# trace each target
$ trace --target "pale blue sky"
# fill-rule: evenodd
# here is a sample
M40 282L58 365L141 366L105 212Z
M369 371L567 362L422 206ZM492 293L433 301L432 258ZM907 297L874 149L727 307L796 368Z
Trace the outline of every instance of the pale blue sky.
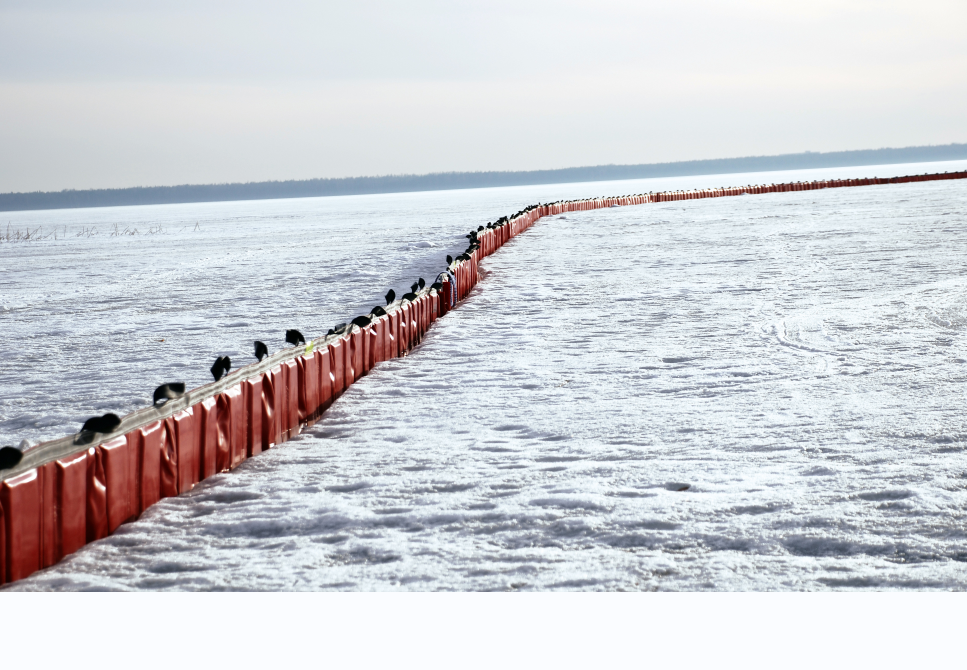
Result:
M220 2L15 2L0 0L0 191L264 180L457 170L530 169L611 163L637 163L804 151L824 151L967 141L967 1L790 2L681 0L677 2L436 2L270 3Z

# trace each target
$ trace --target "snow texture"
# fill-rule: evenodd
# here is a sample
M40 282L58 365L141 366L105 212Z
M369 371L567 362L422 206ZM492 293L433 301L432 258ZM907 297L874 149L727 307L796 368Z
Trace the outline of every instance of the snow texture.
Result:
M19 590L518 590L701 590L962 589L967 583L967 423L963 409L967 358L967 181L949 181L735 197L614 208L543 219L482 264L482 281L462 306L436 323L412 355L383 364L357 383L306 433L147 511L141 519L8 589ZM433 274L470 228L539 200L654 190L846 176L886 176L961 168L957 163L382 196L13 214L11 225L67 225L68 239L4 244L0 386L3 440L58 437L95 412L124 412L146 404L153 385L176 377L197 386L217 353L246 361L251 340L296 326L313 335L378 303L385 290ZM165 228L157 235L73 237L80 225L110 231L114 225Z

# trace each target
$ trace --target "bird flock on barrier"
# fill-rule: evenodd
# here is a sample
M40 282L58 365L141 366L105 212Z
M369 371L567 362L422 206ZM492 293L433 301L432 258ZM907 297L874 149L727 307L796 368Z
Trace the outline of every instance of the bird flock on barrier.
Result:
M446 271L450 270L453 264L470 260L472 253L480 247L478 233L486 230L497 229L509 224L511 220L536 208L539 204L526 207L510 217L505 216L481 226L464 236L470 241L465 251L456 257L446 255ZM89 418L84 422L75 440L76 444L91 444L98 435L107 435L117 430L121 423L121 418L112 412L101 416ZM327 332L326 336L345 333L353 326L365 327L371 323L374 317L384 316L387 312L383 306L376 306L366 315L357 316L348 323L338 324ZM158 406L185 394L186 386L184 382L169 382L156 387L153 396L153 405ZM9 446L0 447L0 470L12 468L19 464L23 456L23 443L20 448ZM217 382L231 370L232 362L229 356L218 356L209 371ZM427 284L424 278L420 278L409 287L409 291L400 296L401 301L414 301ZM293 346L306 345L306 339L298 329L287 329L285 333L285 342ZM254 356L260 362L271 354L265 342L255 340L254 345ZM395 302L397 298L395 290L391 289L385 295L386 307ZM442 289L442 281L436 281L429 287L438 291Z

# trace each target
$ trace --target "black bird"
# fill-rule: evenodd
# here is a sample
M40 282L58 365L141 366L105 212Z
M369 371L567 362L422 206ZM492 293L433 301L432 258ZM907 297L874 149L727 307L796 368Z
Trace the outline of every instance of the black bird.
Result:
M217 357L210 370L216 382L231 369L231 359L227 356Z
M344 323L340 324L335 325L334 333L337 334L341 334L347 330L347 328L348 324Z
M335 331L333 330L335 329L331 328L327 331L326 337L333 335Z
M268 347L264 343L260 341L255 341L254 344L255 357L261 362L263 358L268 357L269 355Z
M286 331L286 335L285 340L288 343L293 345L304 344L306 343L305 339L299 330L291 329Z
M362 328L370 324L372 320L366 316L356 316L352 321L353 324L358 326Z
M415 282L411 285L410 289L410 293L415 293L418 289L419 291L419 283Z
M442 283L440 282L434 282L430 287L430 288L435 290L440 291L442 290Z
M403 300L408 300L412 302L416 300L417 299L417 295L415 293L411 292L411 293L404 294L402 297Z
M81 432L85 432L107 434L114 432L120 426L121 420L116 414L108 413L99 417L93 417L87 420L83 425Z
M157 405L160 400L167 400L176 398L184 394L185 390L185 384L182 382L178 382L174 383L168 383L160 386L154 391L153 402Z
M387 314L385 310L382 306L376 306L371 310L371 314L378 317L383 316Z
M448 255L446 257L447 264L449 265L453 263L453 259L452 256Z
M8 469L16 466L22 459L23 453L18 449L11 446L6 446L1 448L0 449L0 470Z
M421 290L425 287L426 283L424 279L421 276L418 280L418 285Z
M391 288L387 293L385 297L386 301L386 305L388 305L395 301L396 297L395 291Z
M478 233L479 231L484 231L484 226L482 225L477 228Z

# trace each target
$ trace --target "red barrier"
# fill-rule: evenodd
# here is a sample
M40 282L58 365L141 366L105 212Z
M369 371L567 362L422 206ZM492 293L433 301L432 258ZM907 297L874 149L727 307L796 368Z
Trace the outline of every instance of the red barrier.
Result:
M262 421L264 413L264 396L262 383L263 377L257 377L241 382L246 426L245 431L245 440L239 444L239 449L243 450L248 457L252 457L262 452L263 448L263 428Z
M280 421L278 415L278 409L281 403L281 375L282 377L281 366L277 366L262 375L262 450L264 451L273 447L280 443L281 439Z
M6 581L14 581L28 576L42 567L42 488L38 470L34 469L13 478L4 481L0 490L0 503L4 511L4 528L6 551Z
M355 329L351 336L352 346L352 358L353 382L359 379L365 374L364 367L364 341L363 332L359 329Z
M293 359L282 364L285 374L286 381L285 400L285 409L282 442L298 435L301 431L301 426L299 418L299 400L301 381L299 374L300 369L297 360Z
M88 450L87 468L86 533L87 543L107 536L108 532L107 499L107 490L103 462L103 456L102 451L93 447Z
M330 367L333 378L332 400L336 400L345 390L345 357L344 353L346 342L341 337L328 345L330 357Z
M301 383L299 387L299 422L304 425L314 422L319 406L319 375L318 354L314 351L297 359Z
M134 519L137 515L135 500L137 475L136 470L137 459L126 438L122 436L101 445L100 449L103 453L104 469L107 499L106 500L108 525L108 534L112 533L123 523Z
M88 452L84 451L66 458L55 461L56 495L55 503L57 510L57 530L56 549L51 564L81 548L87 541L87 522L86 513L88 466Z
M397 358L400 354L399 349L400 336L399 325L401 315L400 311L396 311L389 315L389 324L387 340L387 359Z
M199 446L201 466L200 471L200 479L204 479L229 468L231 461L231 445L229 440L220 438L225 433L219 430L219 419L226 420L231 417L222 417L218 406L220 396L213 396L194 406L196 415L200 425L199 436Z
M319 403L317 413L318 414L328 408L333 399L333 389L334 377L331 370L331 362L332 358L329 349L327 348L319 351L317 356L319 373L319 392L318 399Z
M401 305L397 313L399 315L398 322L398 328L399 338L398 343L399 351L398 355L402 357L409 351L410 347L411 335L409 326L410 322L409 314L410 308L408 304L404 301Z

